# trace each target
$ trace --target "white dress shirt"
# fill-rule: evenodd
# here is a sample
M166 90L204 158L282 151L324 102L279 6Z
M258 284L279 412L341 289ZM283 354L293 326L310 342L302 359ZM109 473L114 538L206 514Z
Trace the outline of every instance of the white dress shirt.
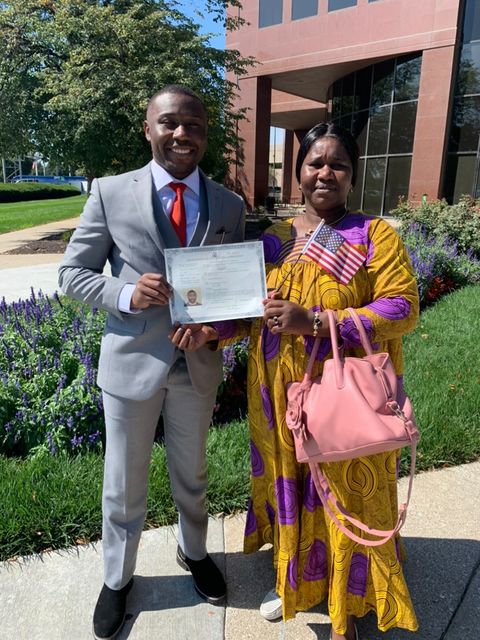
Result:
M186 240L188 245L194 233L198 221L199 213L200 191L200 178L198 168L181 181L172 176L152 158L150 165L154 186L159 196L165 214L169 219L175 197L175 191L167 185L171 182L183 182L187 187L183 194L186 213ZM122 289L118 301L118 308L121 312L128 313L138 313L140 310L131 310L130 306L133 293L135 289L135 284L127 283Z

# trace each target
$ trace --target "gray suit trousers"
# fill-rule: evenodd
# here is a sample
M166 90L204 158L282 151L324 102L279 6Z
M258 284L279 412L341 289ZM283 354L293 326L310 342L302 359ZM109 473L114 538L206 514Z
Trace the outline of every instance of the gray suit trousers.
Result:
M105 584L112 589L121 589L134 573L139 542L144 523L147 505L147 491L149 467L156 426L161 412L163 414L168 467L172 494L179 513L179 545L190 559L199 560L205 557L208 517L205 506L207 475L205 454L207 434L212 414L216 391L205 397L198 396L192 386L184 358L180 356L170 370L166 385L150 398L139 401L122 398L103 392L106 429L106 446L103 493L103 540Z

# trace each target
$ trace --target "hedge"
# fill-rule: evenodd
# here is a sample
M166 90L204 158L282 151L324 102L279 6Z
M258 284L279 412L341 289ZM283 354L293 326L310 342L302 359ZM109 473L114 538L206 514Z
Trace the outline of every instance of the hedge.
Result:
M8 183L0 184L0 203L7 203L27 201L70 197L79 195L80 191L76 188L70 185L59 185L47 183L32 183Z

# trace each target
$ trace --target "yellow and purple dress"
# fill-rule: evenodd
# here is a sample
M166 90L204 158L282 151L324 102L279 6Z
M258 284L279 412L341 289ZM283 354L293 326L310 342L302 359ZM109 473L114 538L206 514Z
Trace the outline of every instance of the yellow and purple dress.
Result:
M248 376L249 422L251 438L251 499L247 515L244 552L256 552L267 542L273 545L274 564L277 570L276 589L282 599L284 620L288 619L328 598L328 608L334 629L339 633L346 633L346 615L364 616L370 611L376 612L379 629L383 631L396 627L415 631L418 625L400 563L400 546L398 538L378 547L371 548L355 543L337 529L325 513L312 481L308 465L296 462L292 436L286 424L286 384L303 378L314 340L313 336L273 335L260 317L248 326L243 322L219 323L220 347L229 344L247 331L250 335ZM399 236L385 220L351 212L335 229L346 240L366 255L365 261L347 285L341 283L306 255L299 255L307 239L294 237L292 231L293 219L277 222L263 234L268 288L279 288L283 298L315 311L329 308L337 310L340 336L344 343L346 355L362 355L358 333L345 308L352 307L356 309L376 350L389 352L400 380L403 370L401 337L415 327L419 308L417 287L408 256ZM391 529L397 520L397 483L399 451L342 462L324 464L323 468L336 495L352 514L375 528ZM323 362L331 353L330 338L323 338L313 375L321 373Z

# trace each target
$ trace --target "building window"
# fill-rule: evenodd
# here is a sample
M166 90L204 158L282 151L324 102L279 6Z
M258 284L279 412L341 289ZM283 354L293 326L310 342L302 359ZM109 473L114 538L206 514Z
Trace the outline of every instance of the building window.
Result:
M266 27L282 23L283 9L283 0L260 0L259 5L259 28Z
M415 54L384 61L346 76L334 84L332 99L332 120L353 132L360 149L360 158L357 183L349 201L350 208L363 210L368 213L377 214L387 213L396 207L400 196L408 196L420 77L421 55Z
M355 6L357 5L357 0L328 0L328 11L335 11L337 10Z
M480 5L477 0L466 0L463 24L463 43L459 57L450 131L444 183L444 195L449 203L458 202L462 195L470 195L476 198L480 198Z
M317 15L318 11L318 0L292 0L292 6L291 19L294 20L313 16Z
M477 0L466 0L463 28L463 43L471 42L476 40L480 40L480 5Z

